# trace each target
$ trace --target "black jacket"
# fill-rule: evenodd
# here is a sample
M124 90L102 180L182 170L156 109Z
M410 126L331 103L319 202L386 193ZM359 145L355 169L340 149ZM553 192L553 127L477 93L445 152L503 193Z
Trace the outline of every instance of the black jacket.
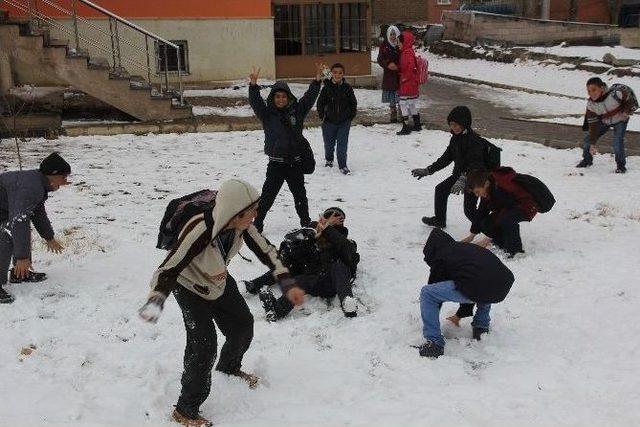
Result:
M298 101L292 93L286 82L279 81L274 84L266 102L261 98L259 85L249 85L249 102L256 116L261 120L265 135L265 142L264 151L271 160L292 164L300 160L300 152L299 145L302 134L304 120L314 104L320 90L320 81L313 80L304 95ZM285 91L288 95L289 103L285 108L279 109L274 105L273 99L276 91Z
M325 80L323 88L320 93L317 104L318 114L321 120L326 120L332 123L337 124L341 123L346 120L351 120L355 117L357 110L357 101L353 89L344 79L339 83L335 83L330 79Z
M495 303L503 301L508 293L514 281L514 275L490 250L471 243L457 242L442 230L436 228L431 233L424 248L424 260L430 267L429 283L435 283L443 281L452 280L455 284L456 289L466 297L477 303Z

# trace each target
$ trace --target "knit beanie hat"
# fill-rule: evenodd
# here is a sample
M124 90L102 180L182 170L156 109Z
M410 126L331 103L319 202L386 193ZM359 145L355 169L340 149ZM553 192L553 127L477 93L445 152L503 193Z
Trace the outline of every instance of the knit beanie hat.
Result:
M328 218L335 214L336 214L344 219L346 219L346 217L345 213L341 208L337 207L330 207L323 212L323 217Z
M45 175L69 175L71 171L70 165L56 152L54 152L48 156L41 162L39 170Z
M464 106L458 106L453 108L449 114L447 118L447 123L454 122L460 125L465 129L470 130L472 122L471 112L468 107Z

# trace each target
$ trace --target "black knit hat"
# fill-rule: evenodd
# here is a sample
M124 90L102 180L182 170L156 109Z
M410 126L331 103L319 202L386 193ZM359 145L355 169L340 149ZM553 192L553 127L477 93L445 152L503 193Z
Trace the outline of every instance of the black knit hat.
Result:
M341 208L337 207L331 207L326 209L323 213L323 217L328 218L336 213L344 219L346 219L346 215L344 211Z
M70 165L56 152L54 152L48 156L41 162L39 170L45 175L69 175L71 171Z
M471 129L472 119L471 112L468 107L464 106L457 106L452 109L447 118L447 123L455 122L463 127L463 128L468 130Z

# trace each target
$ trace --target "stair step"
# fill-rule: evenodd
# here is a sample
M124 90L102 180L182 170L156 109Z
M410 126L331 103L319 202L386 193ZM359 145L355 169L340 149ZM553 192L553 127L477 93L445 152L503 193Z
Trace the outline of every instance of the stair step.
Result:
M151 90L151 86L142 76L136 75L134 75L129 78L130 84L130 89L135 90Z
M79 59L90 60L89 52L83 49L78 49L78 50L71 48L72 49L67 49L67 58L72 59Z
M49 39L46 45L46 46L51 47L68 47L69 43L69 40L59 39Z
M129 80L131 76L129 72L127 72L127 70L123 68L119 68L114 70L109 73L109 78L113 80Z
M112 68L109 62L106 58L102 57L93 57L89 59L88 64L88 69L103 70L109 70Z

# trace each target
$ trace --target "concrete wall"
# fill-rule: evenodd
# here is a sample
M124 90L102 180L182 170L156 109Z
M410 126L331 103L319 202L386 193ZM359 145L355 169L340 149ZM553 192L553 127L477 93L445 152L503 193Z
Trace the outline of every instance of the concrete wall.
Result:
M429 23L442 23L442 13L449 10L455 10L459 8L460 4L460 0L451 0L451 5L439 5L437 0L429 0L427 7L427 19Z
M395 23L399 22L406 23L422 22L427 21L427 3L431 2L435 3L435 0L372 0L372 23L375 25ZM377 32L372 33L377 35Z
M261 68L261 78L275 78L274 31L272 18L265 19L194 19L174 20L144 19L131 21L135 24L167 40L186 40L188 44L189 75L183 76L184 82L200 82L241 79L246 77L254 65ZM131 73L146 76L146 53L144 37L126 27L118 25L120 39L130 42L133 46L121 41L122 57L134 60L142 67L124 60L122 65ZM111 63L111 45L108 20L91 20L91 25L101 29L102 33L86 24L80 24L80 34L98 42L96 46L81 40L79 45L83 48L88 47L90 55L104 57ZM56 28L51 28L52 37L71 40L70 46L75 46L71 23L68 19L59 21L71 32L70 34ZM155 71L154 43L150 41L150 61Z
M631 48L640 48L640 28L620 28L621 36L621 44L626 47Z
M444 12L443 22L445 29L443 38L469 43L474 43L479 40L502 42L517 45L530 45L553 44L565 41L573 43L600 44L619 43L620 35L619 28L614 26L595 24L589 24L555 21L548 21L472 12Z

